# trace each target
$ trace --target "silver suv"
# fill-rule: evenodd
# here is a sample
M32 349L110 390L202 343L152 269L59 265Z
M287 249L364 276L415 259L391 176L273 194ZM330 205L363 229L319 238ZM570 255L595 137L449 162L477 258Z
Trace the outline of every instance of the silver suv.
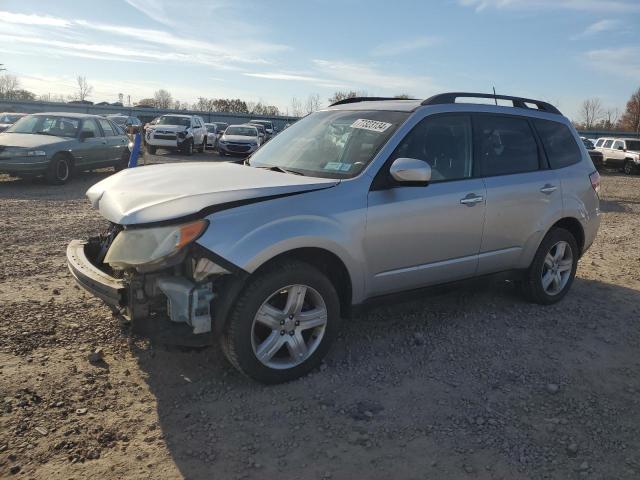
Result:
M86 192L91 203L111 224L103 234L85 241L73 240L67 250L69 269L78 282L140 328L160 329L170 321L189 325L196 337L219 340L230 362L250 377L267 384L291 380L317 367L337 334L341 319L375 297L501 272L510 272L519 282L528 300L547 305L562 300L574 280L578 259L593 242L599 225L599 176L571 122L546 102L505 96L494 97L513 106L458 103L456 99L465 97L495 100L493 95L454 93L438 95L426 100L348 99L303 118L259 149L244 164L222 163L165 164L125 170L96 184Z

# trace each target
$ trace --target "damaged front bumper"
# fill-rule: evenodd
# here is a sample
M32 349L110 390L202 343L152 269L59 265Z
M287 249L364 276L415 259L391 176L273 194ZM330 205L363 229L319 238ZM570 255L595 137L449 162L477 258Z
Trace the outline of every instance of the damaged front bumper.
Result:
M103 247L104 238L96 237L86 241L74 240L67 246L67 262L69 270L78 284L93 295L104 301L115 313L130 321L135 329L141 333L147 333L158 326L154 324L159 321L155 314L164 313L173 322L186 324L191 327L193 334L202 334L212 331L212 303L215 297L214 284L219 285L215 277L200 278L212 262L204 257L185 252L181 262L160 270L146 273L111 271L108 267L100 263L98 258ZM191 262L191 277L183 272ZM193 271L195 275L200 281L193 280Z

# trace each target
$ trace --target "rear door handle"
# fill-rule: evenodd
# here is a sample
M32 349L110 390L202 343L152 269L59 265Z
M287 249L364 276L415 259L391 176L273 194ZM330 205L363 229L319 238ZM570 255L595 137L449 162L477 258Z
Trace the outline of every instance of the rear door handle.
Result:
M475 204L483 202L484 200L483 196L471 193L466 196L460 200L460 203L464 205L470 206L474 206Z
M546 184L545 186L540 189L540 192L547 194L550 194L556 191L557 189L557 187L553 185L549 184Z

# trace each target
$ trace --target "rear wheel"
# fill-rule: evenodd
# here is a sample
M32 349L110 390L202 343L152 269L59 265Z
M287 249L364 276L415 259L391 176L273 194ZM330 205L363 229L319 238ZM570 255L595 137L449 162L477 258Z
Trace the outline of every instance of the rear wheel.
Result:
M118 172L128 167L129 162L130 158L130 153L128 149L125 149L123 152L119 161L115 166L114 164L114 172Z
M569 290L574 280L578 262L579 252L576 240L570 232L562 228L555 228L547 233L540 245L532 263L527 272L522 285L524 295L530 301L541 304L552 304L561 300Z
M630 175L631 175L634 173L635 167L634 163L630 160L626 160L623 169L625 174Z
M45 176L47 183L59 185L64 184L71 178L73 165L71 160L67 155L61 154L55 154L48 166Z
M244 374L260 382L269 384L286 382L304 375L319 365L336 335L340 320L338 295L328 278L312 266L298 261L287 261L262 272L248 282L231 311L221 339L224 352L231 363Z

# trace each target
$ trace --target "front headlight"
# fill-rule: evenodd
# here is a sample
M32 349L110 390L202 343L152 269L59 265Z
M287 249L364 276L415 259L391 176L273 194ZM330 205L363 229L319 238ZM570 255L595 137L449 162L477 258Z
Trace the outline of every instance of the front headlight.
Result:
M17 147L8 147L0 152L0 158L20 157L29 156L29 157L36 156L46 156L46 152L41 150L29 150L25 148Z
M152 228L129 229L121 231L114 239L105 257L104 262L116 268L122 268L133 267L156 263L179 252L183 248L193 242L204 232L208 225L208 220L201 219L197 221L186 224Z

